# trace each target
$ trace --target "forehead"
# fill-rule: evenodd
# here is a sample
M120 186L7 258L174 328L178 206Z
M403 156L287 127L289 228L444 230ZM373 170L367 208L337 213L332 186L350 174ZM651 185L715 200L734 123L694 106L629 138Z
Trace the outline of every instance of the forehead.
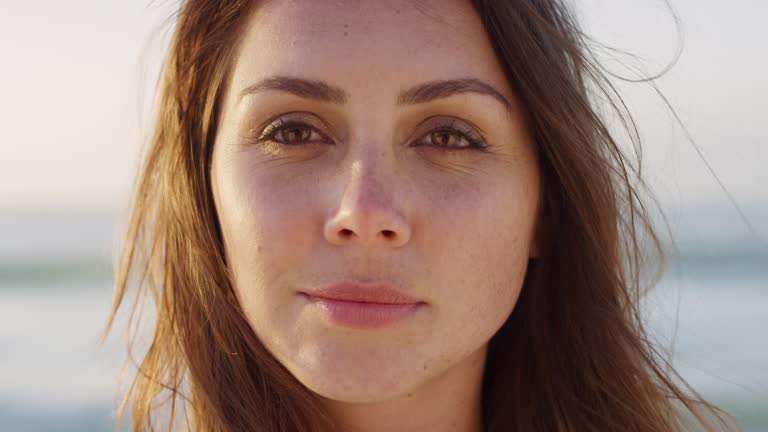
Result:
M388 84L406 86L418 82L441 79L478 78L489 82L506 93L509 89L484 27L469 1L455 0L272 0L261 3L250 19L239 52L233 77L233 86L243 88L255 80L273 75L292 76L325 80L343 87L368 86L384 87Z

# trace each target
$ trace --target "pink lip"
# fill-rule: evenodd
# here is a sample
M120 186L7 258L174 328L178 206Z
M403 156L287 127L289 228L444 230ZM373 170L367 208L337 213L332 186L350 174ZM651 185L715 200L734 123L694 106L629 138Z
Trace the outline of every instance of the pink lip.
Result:
M400 291L391 285L383 284L370 284L342 283L300 293L330 316L337 323L346 326L371 329L378 328L397 322L410 316L424 303Z

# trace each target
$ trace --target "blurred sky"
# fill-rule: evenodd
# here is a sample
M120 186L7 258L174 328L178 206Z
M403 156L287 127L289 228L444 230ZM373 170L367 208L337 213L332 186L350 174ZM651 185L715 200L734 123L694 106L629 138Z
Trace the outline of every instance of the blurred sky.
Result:
M0 0L0 128L0 207L124 208L127 200L151 112L150 103L168 27L160 26L176 5L177 1L123 0L20 1ZM768 207L768 89L766 43L768 39L768 2L761 0L670 0L680 17L685 44L683 54L675 68L657 82L736 201L745 207ZM644 139L646 173L662 201L681 208L728 206L728 200L666 108L648 85L620 85L635 113ZM575 2L581 18L598 41L641 56L647 72L659 71L674 56L678 40L675 24L662 0L588 0ZM611 62L611 71L627 74L621 67Z

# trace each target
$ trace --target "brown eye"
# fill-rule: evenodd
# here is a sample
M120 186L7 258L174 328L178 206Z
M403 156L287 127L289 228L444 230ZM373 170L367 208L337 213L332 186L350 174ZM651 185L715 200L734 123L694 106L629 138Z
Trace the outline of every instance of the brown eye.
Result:
M432 129L420 137L414 144L418 146L424 146L436 148L446 152L460 152L473 150L482 151L486 151L488 146L482 136L475 129L464 122L450 118L432 125Z
M275 132L274 138L279 141L289 143L298 143L308 141L312 135L312 129L308 127L297 125L285 127Z
M430 138L433 144L441 147L456 148L461 148L466 147L471 144L464 138L451 131L442 130L433 131L430 135Z
M320 143L329 143L331 141L315 127L301 120L285 119L281 118L264 129L258 141L262 142L269 141L278 144L296 146L307 144Z

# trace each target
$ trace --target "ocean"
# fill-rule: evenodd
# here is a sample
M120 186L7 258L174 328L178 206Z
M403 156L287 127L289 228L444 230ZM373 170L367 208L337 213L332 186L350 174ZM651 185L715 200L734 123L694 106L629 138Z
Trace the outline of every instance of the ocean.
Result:
M125 326L120 323L102 347L98 345L99 335L107 319L112 296L112 251L120 239L121 218L110 211L75 210L23 211L0 209L0 432L84 431L114 431L115 412L119 399L118 378L125 355ZM688 382L711 401L733 414L748 432L768 432L768 230L768 210L745 211L755 229L751 233L731 208L676 212L672 218L680 255L644 303L649 326L661 344L673 353L674 364Z

